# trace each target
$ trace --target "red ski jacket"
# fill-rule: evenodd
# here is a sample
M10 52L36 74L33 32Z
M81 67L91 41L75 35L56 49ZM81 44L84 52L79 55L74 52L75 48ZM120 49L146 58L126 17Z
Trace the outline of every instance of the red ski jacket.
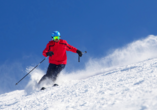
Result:
M66 51L71 51L75 53L76 53L77 50L78 49L68 44L66 40L63 40L61 39L57 42L52 41L54 40L50 41L49 42L43 52L43 54L46 58L47 57L46 53L51 51L55 54L51 56L49 56L49 63L56 64L56 65L65 64L67 63L67 58Z

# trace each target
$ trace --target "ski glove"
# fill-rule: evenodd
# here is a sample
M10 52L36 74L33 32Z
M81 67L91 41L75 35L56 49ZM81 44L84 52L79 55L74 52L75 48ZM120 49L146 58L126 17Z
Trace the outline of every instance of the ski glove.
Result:
M82 52L79 50L76 51L78 54L80 58L82 56Z
M49 56L51 56L55 54L51 51L49 52L47 52L46 55Z

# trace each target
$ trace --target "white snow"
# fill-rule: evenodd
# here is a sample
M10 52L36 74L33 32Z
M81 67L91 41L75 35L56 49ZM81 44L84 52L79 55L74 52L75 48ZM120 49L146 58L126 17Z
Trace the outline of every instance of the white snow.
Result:
M79 80L71 80L57 87L50 87L43 91L35 91L31 94L27 94L24 90L16 91L0 95L0 109L11 110L157 110L157 58L151 59L141 62L124 66L113 68L111 70L103 71L102 74L96 75L85 79Z

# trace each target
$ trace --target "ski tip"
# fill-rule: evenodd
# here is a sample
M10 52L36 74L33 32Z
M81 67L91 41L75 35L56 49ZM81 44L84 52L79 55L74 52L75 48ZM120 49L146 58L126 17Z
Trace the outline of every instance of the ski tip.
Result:
M47 88L43 87L39 90L45 90Z
M53 86L60 86L58 84L54 84Z

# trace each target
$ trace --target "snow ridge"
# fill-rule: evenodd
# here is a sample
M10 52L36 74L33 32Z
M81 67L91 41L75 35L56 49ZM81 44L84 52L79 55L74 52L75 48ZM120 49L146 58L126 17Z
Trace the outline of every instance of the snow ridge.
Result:
M4 110L62 110L117 110L157 110L157 58L151 59L137 63L131 64L129 65L116 67L106 71L107 70L102 71L102 74L100 74L83 79L79 80L69 80L68 82L64 83L57 87L50 87L43 91L35 91L31 94L27 94L24 90L16 91L11 92L0 95L0 109Z

